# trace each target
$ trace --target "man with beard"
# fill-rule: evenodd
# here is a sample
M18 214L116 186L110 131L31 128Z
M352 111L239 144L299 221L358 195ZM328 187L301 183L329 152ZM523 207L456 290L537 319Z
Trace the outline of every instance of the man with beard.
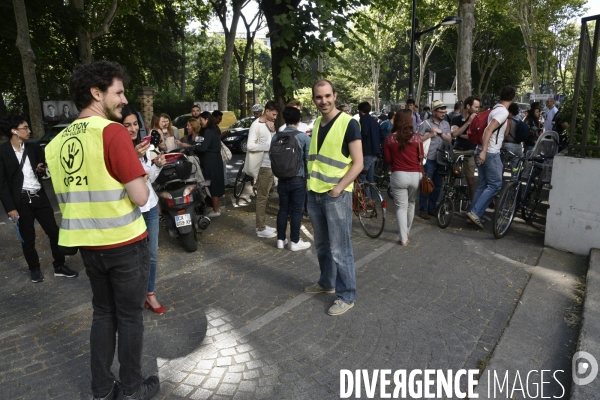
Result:
M145 399L153 397L159 391L159 381L157 377L142 378L141 365L144 326L142 314L149 274L149 253L146 226L139 207L147 202L149 190L145 182L146 176L127 131L119 122L122 118L121 110L128 102L124 95L124 85L128 79L123 68L117 62L95 61L75 67L70 82L71 95L80 113L79 118L61 132L45 149L46 159L53 178L52 182L63 217L60 227L59 244L72 255L79 248L90 281L93 297L93 318L90 336L92 387L94 399ZM118 383L111 370L116 344L116 331L119 335L118 348L120 367ZM139 149L141 154L146 153L147 145Z
M315 120L308 156L308 209L314 232L314 244L318 259L321 273L318 282L304 289L304 293L335 293L337 299L329 309L328 314L334 316L343 314L353 307L356 293L356 277L352 243L350 238L352 227L352 185L355 179L363 169L363 160L361 132L357 122L349 115L336 109L335 102L337 96L333 84L325 79L319 79L312 88L313 101L323 115Z

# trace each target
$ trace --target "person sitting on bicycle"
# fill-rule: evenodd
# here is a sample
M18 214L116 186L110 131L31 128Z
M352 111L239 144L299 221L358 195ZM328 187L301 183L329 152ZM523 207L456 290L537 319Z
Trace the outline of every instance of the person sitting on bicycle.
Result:
M469 195L471 202L476 189L475 178L475 167L474 152L476 148L475 144L468 140L467 131L470 124L479 111L480 105L480 99L474 96L470 96L465 99L462 113L453 118L451 124L452 136L455 138L454 151L455 156L465 155L462 173L465 177L469 190Z

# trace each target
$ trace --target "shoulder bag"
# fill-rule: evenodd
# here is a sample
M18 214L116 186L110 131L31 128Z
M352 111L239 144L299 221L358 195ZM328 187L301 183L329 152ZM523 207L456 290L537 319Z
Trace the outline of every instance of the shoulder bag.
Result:
M220 142L221 144L221 153L222 161L225 162L229 162L232 158L232 154L228 147L222 142Z
M419 163L421 166L422 173L421 188L421 194L426 195L431 194L434 188L434 185L432 181L424 170L422 162L423 160L423 155L421 151L421 146L419 142L418 144L419 158Z

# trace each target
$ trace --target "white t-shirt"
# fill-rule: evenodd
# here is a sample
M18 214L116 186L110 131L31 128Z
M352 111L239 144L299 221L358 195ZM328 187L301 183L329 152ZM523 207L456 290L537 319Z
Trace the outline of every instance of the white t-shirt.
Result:
M488 116L488 125L494 118L500 125L499 131L494 131L490 137L490 141L488 145L487 152L492 153L499 153L503 142L507 125L506 122L509 114L507 108L502 105L503 104L498 103L492 110ZM482 145L478 145L478 149L482 149Z
M299 123L297 129L299 131L307 134L308 126L306 123L300 122ZM287 125L285 124L283 124L279 129L278 131L281 132L285 129Z

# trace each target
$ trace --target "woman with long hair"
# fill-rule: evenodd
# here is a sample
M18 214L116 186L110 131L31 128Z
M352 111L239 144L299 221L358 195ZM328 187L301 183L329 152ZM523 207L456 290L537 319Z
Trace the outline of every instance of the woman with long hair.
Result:
M420 135L413 131L412 110L400 110L395 114L391 132L386 138L384 144L384 155L386 163L391 166L392 173L390 182L396 207L396 216L399 232L400 244L405 247L408 243L408 238L414 217L415 203L419 193L419 188L422 175L422 168L419 158L423 153L423 145Z
M542 131L542 124L540 121L540 117L541 105L538 101L531 104L531 108L526 111L526 116L524 122L530 126L530 133L528 139L524 142L525 152L532 150L536 143L539 136Z
M141 122L137 113L131 105L125 105L122 110L122 124L128 131L141 163L148 176L146 183L149 189L149 197L147 202L141 209L147 227L149 244L150 268L147 291L147 296L145 302L145 308L150 308L154 313L162 314L167 311L157 300L155 294L155 284L158 248L159 222L158 203L158 199L151 185L158 176L162 167L165 163L165 159L162 153L155 157L152 162L149 155L150 144L142 142L140 137L139 130Z
M160 127L160 133L161 131L163 141L166 147L166 151L169 152L178 148L175 141L179 139L179 131L172 124L171 119L169 115L165 113L160 113L159 118L158 124Z
M211 217L217 217L221 215L219 208L220 197L224 195L225 186L223 170L223 161L221 155L221 147L220 130L215 122L211 112L205 111L200 114L199 119L201 130L200 134L205 138L201 145L194 148L194 152L200 158L202 169L205 179L211 180L210 191L212 198L212 204L213 210L206 216Z
M197 119L191 118L187 121L186 130L189 134L180 140L175 140L175 144L176 144L180 147L189 147L195 144L196 137L200 136L201 126Z

